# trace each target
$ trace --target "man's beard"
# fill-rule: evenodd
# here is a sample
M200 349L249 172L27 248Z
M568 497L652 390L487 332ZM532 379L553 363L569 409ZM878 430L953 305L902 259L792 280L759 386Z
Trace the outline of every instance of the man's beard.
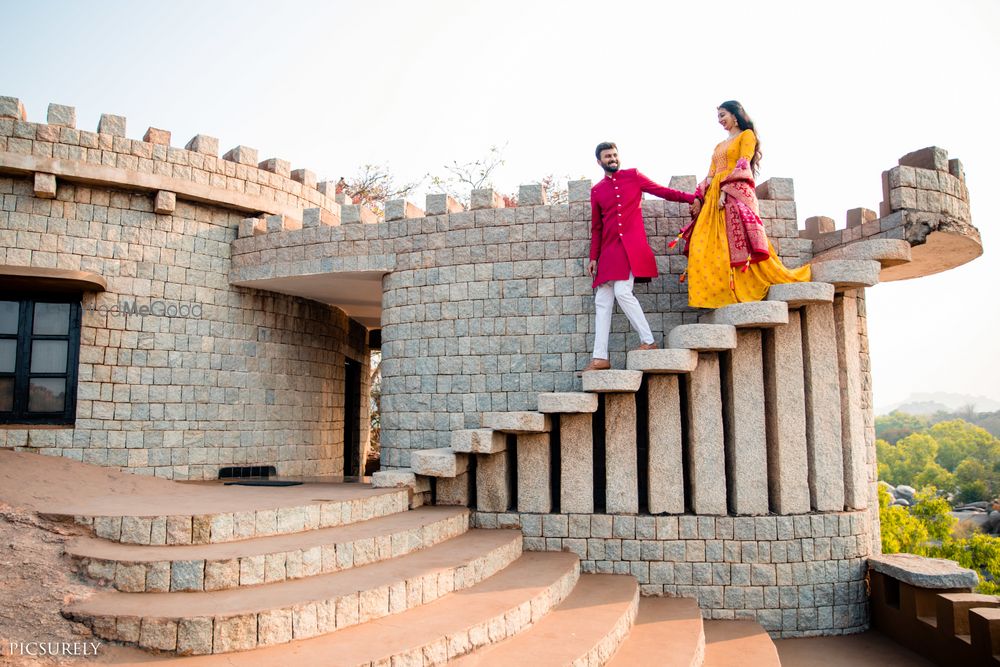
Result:
M602 165L603 169L608 173L614 173L618 171L620 167L618 163L611 165Z

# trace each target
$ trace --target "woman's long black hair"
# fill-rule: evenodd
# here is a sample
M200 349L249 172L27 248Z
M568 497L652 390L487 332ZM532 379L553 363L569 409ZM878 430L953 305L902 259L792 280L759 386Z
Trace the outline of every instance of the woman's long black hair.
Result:
M735 117L740 131L749 130L753 131L756 138L756 149L751 161L751 168L755 177L759 171L759 165L762 157L761 146L759 135L756 131L753 122L741 104L733 99L720 104L718 108L725 109Z

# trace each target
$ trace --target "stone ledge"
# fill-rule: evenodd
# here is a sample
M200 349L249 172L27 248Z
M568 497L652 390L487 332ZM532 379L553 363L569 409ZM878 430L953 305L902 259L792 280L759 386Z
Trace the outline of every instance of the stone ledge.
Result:
M738 303L719 308L701 316L700 323L729 325L741 328L753 327L757 328L772 327L788 323L788 306L781 301L761 301L759 302Z
M482 414L482 424L483 428L510 433L536 433L549 432L551 428L551 421L549 415L538 412L518 412L490 412Z
M821 263L828 260L869 260L878 261L883 268L907 263L911 261L911 246L907 241L899 239L868 239L840 246L819 254L814 259L814 263Z
M492 454L506 451L506 438L504 434L490 429L467 429L452 432L451 449L458 453Z
M874 286L878 284L881 267L879 262L872 260L832 260L812 264L812 277L815 282L824 282L833 284L836 288L849 289Z
M789 283L772 285L769 289L766 301L779 301L786 302L789 308L833 302L835 290L832 284L824 282L805 282L801 283Z
M582 379L584 392L607 393L631 393L639 390L642 380L642 372L630 370L600 370L583 373Z
M674 327L668 334L668 347L709 352L735 349L737 345L736 328L730 325L718 324L686 324Z
M689 373L697 367L698 355L696 351L689 349L671 349L644 350L635 350L628 353L627 358L627 370L641 371L647 373Z
M417 476L412 469L408 468L393 470L381 470L376 472L372 475L371 482L373 488L397 488L408 487L415 493L420 493L430 491L430 482L428 478L421 476Z
M581 392L564 392L562 393L542 393L538 395L538 411L544 413L591 413L596 412L598 405L598 397L593 394Z
M869 557L868 561L870 569L916 587L930 589L975 588L979 582L978 575L972 570L960 567L957 563L948 560L924 557L911 554L888 554Z
M411 468L417 474L435 477L455 477L467 471L468 457L463 454L458 454L450 448L413 450L410 455Z

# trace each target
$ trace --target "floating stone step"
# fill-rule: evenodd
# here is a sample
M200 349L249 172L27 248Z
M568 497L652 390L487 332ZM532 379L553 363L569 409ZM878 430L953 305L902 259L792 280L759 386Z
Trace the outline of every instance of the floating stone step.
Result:
M316 636L423 605L456 590L468 588L507 567L521 555L521 532L506 530L475 530L424 550L382 562L339 572L234 590L156 594L103 592L64 608L63 616L87 624L98 637L151 649L184 653L227 653Z
M701 612L696 600L685 598L644 597L640 601L637 618L628 636L606 667L699 667L704 659L705 647L705 636Z
M787 305L779 301L759 301L733 304L710 311L700 317L700 322L708 324L717 324L730 325L740 328L765 328L788 324Z
M584 392L603 393L626 393L639 391L642 380L642 372L630 370L600 370L583 373L582 380Z
M794 283L775 284L770 287L767 296L767 301L779 301L787 303L789 308L833 302L835 290L831 283L823 282L800 282Z
M737 343L736 330L734 326L723 324L704 324L700 323L675 326L668 334L668 347L694 350L705 352L720 351L734 349Z
M627 358L627 370L639 371L647 373L688 373L694 370L698 361L698 355L696 351L689 349L658 349L654 350L635 350L628 353Z
M440 665L451 659L458 658L477 648L515 635L543 618L571 592L579 577L579 560L571 553L529 553L524 554L504 570L477 584L431 602L388 617L375 619L328 634L225 655L225 664L230 667L287 667L291 665L337 667L388 667L392 665ZM220 658L209 655L194 655L170 660L170 664L186 667L218 667ZM213 637L208 638L207 652L211 652Z
M81 503L91 514L76 514L71 518L78 523L92 527L97 537L126 544L160 545L218 543L343 525L406 511L408 507L408 491L400 489L374 489L367 485L304 484L280 489L280 496L273 488L240 486L193 486L189 496L165 495L136 496L128 498L128 515L112 514L116 505L121 506L120 496L110 496ZM69 519L66 515L47 513L50 518ZM173 511L168 517L161 514L166 507Z
M93 579L111 582L118 591L129 592L212 591L300 578L357 567L418 551L464 533L468 530L468 509L455 507L426 507L415 510L346 526L313 530L295 534L257 538L236 542L203 545L157 546L127 545L94 538L79 538L67 544L65 552L77 561L81 572Z
M452 432L451 449L456 452L482 454L491 454L506 451L506 436L502 433L489 429L467 429Z
M831 260L812 264L812 279L817 282L823 282L830 283L841 289L851 289L878 285L881 266L878 261L870 260Z
M883 268L908 263L912 260L912 250L909 242L899 239L868 239L850 243L830 250L820 254L814 259L820 262L831 260L867 260L878 261Z
M415 493L421 493L430 491L430 483L429 479L423 476L417 476L411 468L402 468L393 470L381 470L377 471L372 475L371 482L373 488L401 488L406 487L410 489Z
M704 622L705 634L705 654L704 667L731 667L735 665L751 665L755 667L782 667L776 647L768 634L757 622L745 620L712 620Z
M638 585L632 576L591 574L581 576L575 588L565 601L531 628L503 642L483 647L464 657L449 663L452 667L507 667L511 665L604 665L626 637L635 617L639 599Z
M539 393L538 398L538 411L544 413L560 413L567 414L590 413L596 412L598 405L598 397L594 394L582 392L563 392L561 393Z
M451 447L415 450L410 451L410 466L416 474L434 477L454 478L467 471L468 459L465 454L456 453Z
M487 412L482 415L482 427L508 433L534 433L549 432L551 428L551 421L549 416L540 412L516 411L508 412Z

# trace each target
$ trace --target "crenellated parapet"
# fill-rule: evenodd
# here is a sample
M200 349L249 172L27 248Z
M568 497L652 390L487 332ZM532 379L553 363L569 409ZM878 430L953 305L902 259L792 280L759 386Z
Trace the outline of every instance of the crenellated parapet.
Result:
M253 214L282 215L301 220L303 209L318 208L330 216L340 216L340 206L335 199L335 183L317 183L315 173L306 169L292 169L290 163L277 157L260 160L256 149L240 145L219 156L219 139L197 134L181 148L171 146L171 132L151 126L139 140L126 137L126 117L110 114L102 114L96 133L76 128L76 110L70 106L50 104L46 123L28 122L24 105L15 97L0 97L0 173L33 174L35 195L41 198L54 198L59 181L73 182L149 192L155 200L155 211L160 214L172 214L177 198L212 204Z
M848 211L845 228L837 229L833 218L818 216L807 219L802 237L811 240L816 261L853 258L859 253L854 244L864 241L870 248L878 245L885 251L895 242L903 242L910 247L894 263L884 264L879 277L881 281L901 280L934 274L962 265L982 254L982 244L979 232L972 224L964 170L959 159L949 159L946 149L931 146L900 157L898 165L882 173L883 198L878 215L872 210L859 208Z

